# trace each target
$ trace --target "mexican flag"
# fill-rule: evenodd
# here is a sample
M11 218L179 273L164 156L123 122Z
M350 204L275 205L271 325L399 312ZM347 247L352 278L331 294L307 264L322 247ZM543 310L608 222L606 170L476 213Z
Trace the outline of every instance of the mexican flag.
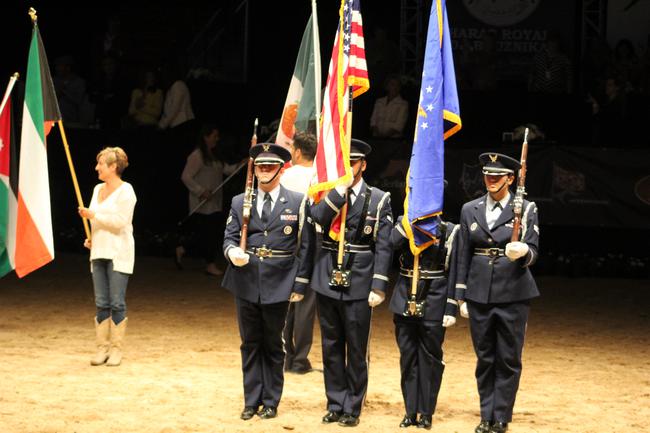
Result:
M276 138L276 143L289 148L296 130L307 131L316 134L318 129L317 123L320 112L321 86L321 64L316 6L314 0L312 4L312 12L304 32L295 65Z
M46 145L46 137L55 122L61 120L60 113L45 52L37 24L34 23L27 68L23 112L19 169L18 195L15 252L15 272L20 278L54 259L53 237Z
M0 278L14 269L15 241L17 174L12 124L12 104L10 96L16 78L12 77L0 107Z

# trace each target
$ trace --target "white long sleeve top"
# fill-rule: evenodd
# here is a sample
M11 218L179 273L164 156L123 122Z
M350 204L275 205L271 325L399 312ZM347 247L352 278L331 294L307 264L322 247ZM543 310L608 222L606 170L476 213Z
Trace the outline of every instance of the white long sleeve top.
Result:
M187 121L194 119L194 115L191 104L191 98L189 89L183 80L176 80L167 91L164 102L162 116L157 125L163 130L169 127L173 128Z
M95 214L91 221L91 237L92 243L90 255L90 260L99 259L111 259L113 263L113 270L128 274L133 274L135 250L132 221L135 206L137 199L131 183L123 182L120 186L101 202L99 202L99 192L106 184L102 183L95 186L89 208Z
M195 149L188 157L182 174L181 179L189 191L189 209L193 210L201 201L200 197L204 192L213 190L223 182L223 175L231 175L237 168L238 164L228 164L221 161L212 161L205 165L200 149ZM223 207L223 189L220 189L195 212L202 214L210 214L222 211Z

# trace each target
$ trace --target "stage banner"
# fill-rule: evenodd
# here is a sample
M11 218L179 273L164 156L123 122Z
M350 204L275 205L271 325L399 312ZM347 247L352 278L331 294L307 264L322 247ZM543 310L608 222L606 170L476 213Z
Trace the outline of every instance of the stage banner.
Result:
M650 229L650 150L640 149L599 149L583 147L550 147L531 145L529 150L527 178L527 199L537 202L540 210L540 225L546 225ZM486 149L450 149L446 153L446 172L449 183L445 204L445 215L458 215L462 204L485 193L482 175L477 156ZM514 146L488 150L498 151L518 158L520 148Z

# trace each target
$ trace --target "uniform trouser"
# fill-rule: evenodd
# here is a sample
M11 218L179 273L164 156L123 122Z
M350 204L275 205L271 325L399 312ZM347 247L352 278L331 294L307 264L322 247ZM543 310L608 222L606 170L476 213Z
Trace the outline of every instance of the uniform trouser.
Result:
M294 369L310 369L311 367L308 357L313 341L313 328L316 309L316 293L308 286L301 302L290 303L283 335L284 336L286 357L285 362L285 366L287 370Z
M521 359L527 321L530 307L528 301L522 302L498 304L482 304L469 301L468 306L470 317L470 328L474 349L477 356L476 376L481 407L481 418L485 420L505 422L510 422L521 375L522 367Z
M242 359L242 367L244 383L244 398L246 407L257 407L261 405L277 407L282 394L284 379L283 369L284 357L282 333L288 306L288 302L269 304L252 303L236 296L236 306L240 335L242 343L240 347Z
M360 415L366 393L368 381L368 345L372 311L366 299L347 301L337 300L317 293L317 303L321 329L325 387L327 400L327 409L331 411L342 412L356 416Z
M444 369L442 345L444 340L445 330L442 326L442 322L425 320L394 314L395 334L400 353L401 387L407 415L414 415L418 413L426 415L434 415Z

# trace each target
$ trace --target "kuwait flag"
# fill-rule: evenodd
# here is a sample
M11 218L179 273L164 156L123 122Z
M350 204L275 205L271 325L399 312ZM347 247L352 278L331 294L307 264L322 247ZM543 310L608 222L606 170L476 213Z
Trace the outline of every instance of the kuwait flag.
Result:
M16 163L12 125L12 106L10 94L16 79L12 77L0 107L0 278L14 269L15 242L16 208L17 176Z
M289 148L296 130L307 131L316 134L318 129L317 118L320 111L321 77L321 64L317 16L315 0L312 0L312 14L304 31L299 51L277 134L276 143Z
M54 259L53 239L46 145L45 139L54 122L61 120L60 114L45 52L37 24L34 23L27 68L21 137L21 146L19 166L18 201L16 229L15 260L16 273L20 278Z

